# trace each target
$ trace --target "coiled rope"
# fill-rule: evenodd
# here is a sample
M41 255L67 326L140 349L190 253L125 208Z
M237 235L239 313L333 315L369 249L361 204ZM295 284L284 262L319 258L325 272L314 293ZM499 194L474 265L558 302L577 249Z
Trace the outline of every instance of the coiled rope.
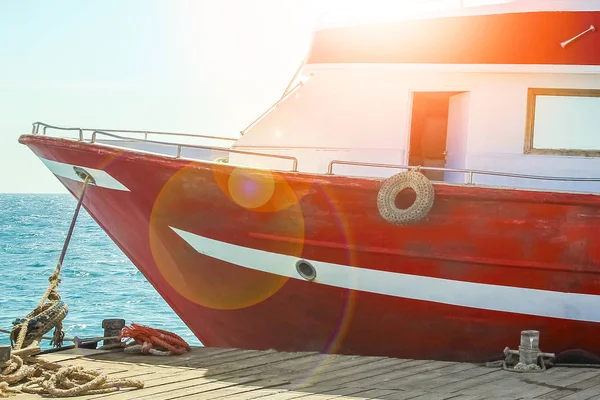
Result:
M4 397L21 392L30 394L47 395L58 397L70 397L87 394L101 394L113 392L127 387L139 389L145 387L141 381L125 379L109 379L106 374L92 370L87 370L80 366L65 366L31 357L41 351L37 346L26 348L24 352L11 355L11 360L4 365L0 365L0 397ZM20 390L11 389L9 385L19 383L27 379ZM26 366L26 362L33 364Z
M153 354L151 355L166 356L176 354L182 354L191 350L191 348L187 342L175 333L159 329L151 328L146 326L133 323L128 327L124 327L121 332L121 339L132 340L132 342L128 343L124 350L125 352L130 353Z
M15 354L11 354L10 360L0 363L0 398L5 398L20 392L9 387L10 385L18 383L34 374L35 368L25 365L21 357Z

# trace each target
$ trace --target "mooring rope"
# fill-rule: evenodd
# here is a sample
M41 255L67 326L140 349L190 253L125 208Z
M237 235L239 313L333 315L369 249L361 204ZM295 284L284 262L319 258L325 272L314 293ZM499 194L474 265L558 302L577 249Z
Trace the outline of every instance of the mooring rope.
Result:
M83 186L57 265L49 280L48 288L41 298L36 308L23 318L14 321L10 337L13 348L17 350L33 345L37 345L43 336L54 327L54 334L51 343L55 347L61 347L63 342L64 334L62 327L62 323L68 312L68 307L62 300L57 291L60 280L59 276L74 229L83 201L88 186L92 180L91 176L87 175L84 181Z
M49 279L49 285L35 309L21 319L16 320L10 334L11 344L14 350L9 360L0 364L0 397L7 397L20 391L8 386L25 381L20 392L61 397L67 397L88 394L101 394L116 391L126 387L141 388L145 385L138 380L118 379L109 379L107 375L93 370L87 370L80 366L64 366L32 357L41 352L38 344L50 330L54 327L51 343L54 347L62 347L64 336L62 323L68 312L68 307L62 300L57 290L60 280L60 273L88 185L95 182L90 175L83 171L78 171L79 176L85 175L82 190L56 267ZM78 339L73 339L78 344Z

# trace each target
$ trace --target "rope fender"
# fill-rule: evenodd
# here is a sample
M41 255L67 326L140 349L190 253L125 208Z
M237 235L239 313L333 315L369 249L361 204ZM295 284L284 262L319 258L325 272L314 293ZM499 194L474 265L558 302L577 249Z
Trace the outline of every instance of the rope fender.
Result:
M32 344L54 327L55 331L51 344L61 345L64 334L62 330L62 322L68 313L68 307L62 300L56 300L45 303L41 308L35 310L24 318L16 319L13 323L14 327L10 335L11 345L16 348L26 348Z
M398 225L405 225L419 221L426 217L434 204L435 197L435 193L433 185L430 180L416 169L394 175L384 181L378 193L377 200L377 204L378 210L382 218L388 222ZM412 205L406 209L401 209L395 206L395 202L397 195L407 188L413 189L416 195L416 199Z

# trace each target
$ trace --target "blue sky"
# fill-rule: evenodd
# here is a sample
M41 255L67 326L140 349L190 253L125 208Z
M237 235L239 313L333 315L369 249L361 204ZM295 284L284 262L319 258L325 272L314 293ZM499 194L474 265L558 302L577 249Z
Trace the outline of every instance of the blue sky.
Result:
M211 135L234 136L278 99L301 62L309 45L311 33L319 15L336 10L374 10L376 2L384 13L387 7L398 7L400 0L36 0L0 0L0 192L66 192L58 181L26 147L17 142L19 135L30 132L32 122L40 121L55 125L113 129L130 129L202 133ZM460 0L435 0L441 3L456 3Z
M19 135L30 131L32 122L41 121L57 125L104 128L185 131L233 137L280 96L304 56L316 18L324 9L318 0L195 0L88 0L84 1L64 0L0 0L0 192L64 192L63 188L28 148L17 142Z

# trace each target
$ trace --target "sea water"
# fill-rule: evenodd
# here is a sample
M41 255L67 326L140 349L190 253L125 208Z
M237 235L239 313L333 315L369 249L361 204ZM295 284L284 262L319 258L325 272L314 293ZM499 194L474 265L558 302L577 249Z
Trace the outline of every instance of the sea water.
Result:
M171 331L181 335L191 346L201 344L150 284L82 207L81 209L62 269L59 293L68 306L69 312L62 324L66 337L90 338L102 336L101 320L108 318L124 318L127 324L133 322ZM55 269L77 203L75 198L69 194L42 195L38 194L0 194L0 329L10 330L15 319L23 317L33 310L48 287L48 279ZM10 344L8 335L0 333L0 344ZM47 347L48 341L43 341L43 347Z

